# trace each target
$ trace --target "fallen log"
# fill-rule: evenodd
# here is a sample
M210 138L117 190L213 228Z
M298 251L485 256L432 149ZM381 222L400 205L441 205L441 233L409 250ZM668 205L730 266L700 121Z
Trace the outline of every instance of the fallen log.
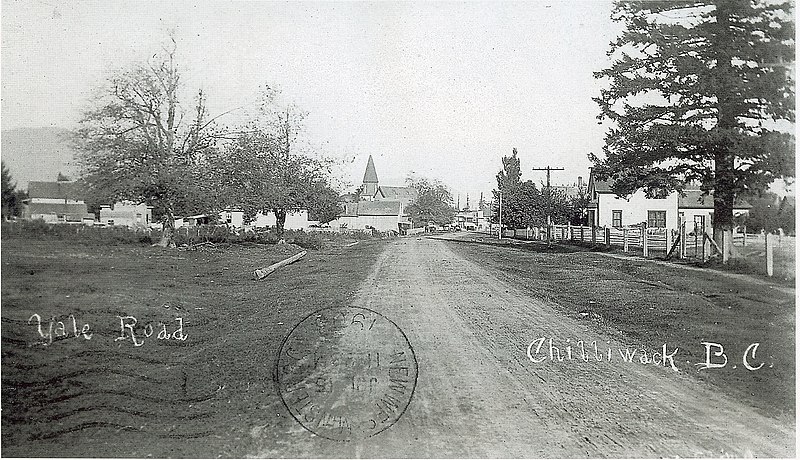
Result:
M283 260L262 269L256 269L254 272L254 276L256 280L260 280L266 277L277 269L295 262L305 256L307 254L306 250L301 252Z

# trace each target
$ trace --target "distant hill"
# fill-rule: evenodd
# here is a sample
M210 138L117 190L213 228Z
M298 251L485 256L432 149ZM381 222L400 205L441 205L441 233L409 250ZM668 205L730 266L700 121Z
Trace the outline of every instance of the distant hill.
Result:
M75 152L70 147L67 135L69 131L59 128L45 127L43 128L21 128L9 130L3 130L0 134L2 145L0 156L10 171L18 190L27 190L29 181L55 181L59 172L75 180L78 169L74 156Z

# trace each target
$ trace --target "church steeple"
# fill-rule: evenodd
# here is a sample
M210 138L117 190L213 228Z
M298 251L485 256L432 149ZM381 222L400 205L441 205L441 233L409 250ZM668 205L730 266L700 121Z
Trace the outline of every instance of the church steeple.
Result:
M370 154L368 161L363 180L361 195L363 198L371 200L374 195L377 191L378 185L378 179L372 156Z

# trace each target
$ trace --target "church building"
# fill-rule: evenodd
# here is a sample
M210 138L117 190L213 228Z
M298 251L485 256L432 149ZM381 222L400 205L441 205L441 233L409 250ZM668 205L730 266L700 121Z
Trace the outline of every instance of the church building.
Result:
M412 187L380 186L372 155L370 155L367 164L362 183L357 193L357 199L345 203L345 209L343 214L330 224L343 228L354 229L373 229L384 232L396 232L403 234L411 227L411 223L404 209L417 198L417 191Z

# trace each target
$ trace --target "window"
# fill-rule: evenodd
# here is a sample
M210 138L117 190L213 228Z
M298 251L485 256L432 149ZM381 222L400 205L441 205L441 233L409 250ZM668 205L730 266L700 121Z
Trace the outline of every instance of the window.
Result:
M666 211L648 211L648 217L647 226L650 228L666 228Z
M612 226L616 228L618 228L622 227L622 210L613 210L612 213Z
M701 215L695 215L694 218L694 229L696 233L699 232L704 232L705 230L705 216Z
M231 224L232 222L232 214L231 212L227 212L226 215L226 220L227 224Z

